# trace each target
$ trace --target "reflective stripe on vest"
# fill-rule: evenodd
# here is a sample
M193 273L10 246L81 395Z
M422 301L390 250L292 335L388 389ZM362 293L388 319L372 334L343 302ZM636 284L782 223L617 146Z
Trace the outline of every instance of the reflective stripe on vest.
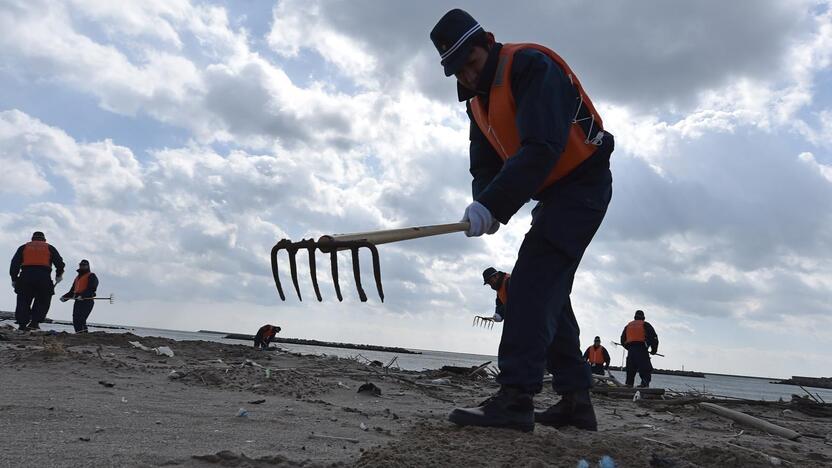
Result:
M51 264L51 257L49 249L49 244L44 241L31 241L24 245L22 256L22 266L44 266L49 267Z
M72 290L74 294L79 294L83 292L87 289L89 280L90 273L88 272L83 274L79 274L74 281Z
M510 275L506 273L503 278L502 282L497 292L497 296L500 301L503 305L507 305L508 294L507 292L508 280L510 277Z
M596 349L595 346L591 346L588 350L588 361L592 364L602 364L605 362L603 350L604 350L603 346L598 346Z
M632 320L626 327L625 339L626 338L625 344L636 342L645 342L646 338L645 328L644 324L644 320Z
M505 44L500 51L499 61L488 99L488 109L484 106L481 97L473 97L470 102L473 117L481 131L504 162L518 153L521 148L520 136L516 124L516 105L511 90L511 69L515 53L522 49L534 49L543 53L553 60L569 78L578 93L578 110L573 120L565 147L557 162L539 190L542 190L567 175L595 152L603 136L601 118L576 76L562 58L553 51L540 45L528 43ZM593 141L588 140L593 134L593 129L597 130ZM589 126L585 131L583 125Z

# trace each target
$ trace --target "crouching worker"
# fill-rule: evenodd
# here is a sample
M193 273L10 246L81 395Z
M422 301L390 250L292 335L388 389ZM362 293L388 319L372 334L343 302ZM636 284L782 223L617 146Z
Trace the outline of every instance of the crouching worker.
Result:
M94 306L94 300L99 282L97 276L90 271L90 266L88 260L84 259L79 264L77 271L78 275L75 279L69 292L63 295L60 300L64 302L71 300L75 301L73 308L73 325L76 333L85 333L88 331L87 326L87 320Z
M270 324L266 324L260 328L255 336L254 341L254 347L257 349L266 349L269 347L270 343L281 330L280 326L275 326Z

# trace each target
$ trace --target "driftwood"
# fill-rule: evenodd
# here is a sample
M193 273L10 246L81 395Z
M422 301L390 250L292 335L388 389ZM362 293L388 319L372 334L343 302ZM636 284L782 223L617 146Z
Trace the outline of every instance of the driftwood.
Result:
M774 435L780 436L790 440L794 440L800 437L800 433L771 423L738 411L733 410L711 403L703 402L699 406L706 410L744 425L756 428Z
M592 387L590 391L593 393L613 395L626 395L633 396L637 391L642 395L655 395L659 396L665 394L665 389L661 388L642 388L620 387L604 387L601 386L597 387Z
M321 439L326 440L341 441L353 443L357 443L361 442L358 439L352 438L333 436L312 433L308 436L311 438Z

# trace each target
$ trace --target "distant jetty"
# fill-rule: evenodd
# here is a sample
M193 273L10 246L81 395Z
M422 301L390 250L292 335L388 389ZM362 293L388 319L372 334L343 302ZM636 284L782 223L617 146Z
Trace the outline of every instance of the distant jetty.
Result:
M653 374L670 375L688 377L701 378L705 378L705 374L701 372L691 371L676 370L662 369L653 369ZM622 372L626 371L626 368L618 366L609 366L610 370L622 371Z
M402 354L420 354L422 353L398 347L390 347L374 345L331 342L304 339L275 337L271 342L278 343L315 346L337 348L362 350L371 351L378 351ZM225 335L224 338L234 340L253 341L255 335L231 333ZM199 330L203 333L216 333L218 332L205 331Z
M783 384L828 389L832 389L832 377L815 377L793 376L789 379L785 379L778 381L772 381L773 384Z

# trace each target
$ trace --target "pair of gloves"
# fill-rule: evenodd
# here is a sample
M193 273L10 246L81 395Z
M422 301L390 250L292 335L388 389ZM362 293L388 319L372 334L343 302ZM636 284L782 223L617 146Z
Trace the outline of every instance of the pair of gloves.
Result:
M493 234L497 232L500 226L499 221L495 219L487 207L476 201L474 201L466 207L463 217L460 222L469 222L469 228L466 232L466 236L471 237L478 237L484 234Z

